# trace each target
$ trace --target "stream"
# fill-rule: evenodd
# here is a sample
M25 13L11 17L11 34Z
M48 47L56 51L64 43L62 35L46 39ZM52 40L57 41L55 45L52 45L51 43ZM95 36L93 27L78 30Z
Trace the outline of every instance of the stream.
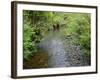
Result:
M49 57L48 61L48 65L50 68L57 67L66 67L81 66L88 66L89 65L83 55L83 53L81 49L80 50L80 46L77 46L72 43L71 44L71 40L69 36L67 40L66 38L66 41L65 41L59 37L55 36L57 37L52 36L54 37L47 36L50 38L47 38L40 42L39 47L39 48L47 53Z

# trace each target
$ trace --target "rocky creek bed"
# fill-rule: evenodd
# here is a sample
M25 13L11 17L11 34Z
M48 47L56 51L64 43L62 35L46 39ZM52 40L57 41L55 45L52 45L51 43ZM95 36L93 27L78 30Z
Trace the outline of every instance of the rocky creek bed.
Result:
M83 52L80 46L78 45L73 44L71 41L70 37L69 37L65 40L62 39L58 37L53 37L51 38L51 37L44 40L39 43L39 47L40 51L36 54L34 56L30 57L30 60L24 62L24 64L23 68L25 69L40 68L47 68L62 67L68 67L83 66L88 66L90 65L87 60L85 56L84 58Z

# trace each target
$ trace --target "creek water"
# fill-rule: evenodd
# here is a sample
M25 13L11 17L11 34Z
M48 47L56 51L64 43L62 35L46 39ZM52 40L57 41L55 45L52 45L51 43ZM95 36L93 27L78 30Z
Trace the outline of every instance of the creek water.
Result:
M55 34L51 35L46 38L42 41L40 42L39 47L39 48L47 53L49 57L48 62L48 66L51 67L64 67L79 66L88 66L89 65L85 59L82 52L80 48L80 46L77 46L72 43L70 43L70 39L66 39L66 41L65 41L62 39L60 39L62 38L56 35L58 34L54 35Z

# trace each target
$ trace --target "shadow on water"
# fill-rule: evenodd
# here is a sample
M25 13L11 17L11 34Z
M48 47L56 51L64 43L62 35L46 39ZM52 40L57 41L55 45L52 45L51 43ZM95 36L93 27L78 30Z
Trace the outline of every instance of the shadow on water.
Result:
M46 54L44 50L43 52L40 48L37 53L32 56L31 56L29 60L24 60L23 70L24 69L30 69L43 68L47 68L48 66L48 57L47 52Z

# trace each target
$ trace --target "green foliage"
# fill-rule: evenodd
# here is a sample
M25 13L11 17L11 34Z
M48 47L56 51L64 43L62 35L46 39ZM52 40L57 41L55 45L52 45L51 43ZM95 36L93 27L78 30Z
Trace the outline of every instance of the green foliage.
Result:
M78 45L80 45L83 50L84 54L84 56L89 57L86 59L90 58L90 48L91 42L90 44L91 40L91 36L89 35L91 35L91 31L89 30L91 30L90 25L90 20L91 22L90 18L90 14L84 14L86 13L83 14L79 13L81 14L78 13L76 14L69 14L70 16L69 15L69 20L67 21L69 21L68 25L68 29L66 30L68 34L69 33L71 35L73 35L77 37L73 39L74 43Z
M48 34L53 33L50 31L53 31L53 25L55 24L59 24L60 26L59 34L63 37L62 38L69 36L74 36L74 38L72 40L74 44L79 45L80 45L84 52L84 55L88 57L90 56L90 49L91 35L90 37L91 33L90 22L91 22L90 15L89 13L72 13L58 12L42 11L38 11L24 10L23 13L23 43L24 59L28 59L28 56L33 55L38 52L38 47L37 47L39 42L43 40L47 35L48 37Z

